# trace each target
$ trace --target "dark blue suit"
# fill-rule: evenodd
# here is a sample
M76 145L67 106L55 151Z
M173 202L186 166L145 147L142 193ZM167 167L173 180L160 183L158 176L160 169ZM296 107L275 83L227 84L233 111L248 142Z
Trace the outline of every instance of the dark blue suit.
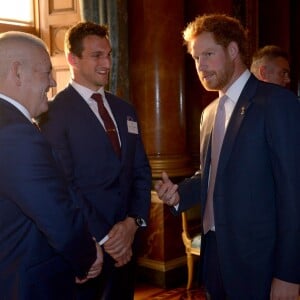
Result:
M88 220L91 231L99 242L116 223L123 220L129 215L138 215L147 220L150 206L151 172L139 131L137 135L128 130L128 121L137 122L137 117L131 104L107 92L106 97L117 124L121 141L121 159L117 157L103 127L86 102L72 86L68 87L57 95L50 106L49 112L41 122L42 130L48 139L59 154L65 169L68 178L74 187L83 197L84 201L78 204L83 210ZM104 266L107 262L107 257L104 258ZM105 269L101 276L105 278Z
M278 86L261 82L251 75L241 94L229 122L221 151L214 193L214 208L217 246L222 278L225 289L230 299L269 299L271 281L273 277L295 283L300 283L300 163L300 105L294 94L287 90ZM179 190L182 201L179 210L183 210L200 200L204 209L206 201L210 161L211 133L218 101L214 101L203 112L200 129L200 159L202 175L194 177L183 182Z
M89 234L81 212L75 208L65 181L54 159L51 147L43 136L19 110L9 103L0 98L0 220L0 300L38 300L42 299L55 300L75 299L75 276L83 277L86 273L96 258L96 247L91 235Z

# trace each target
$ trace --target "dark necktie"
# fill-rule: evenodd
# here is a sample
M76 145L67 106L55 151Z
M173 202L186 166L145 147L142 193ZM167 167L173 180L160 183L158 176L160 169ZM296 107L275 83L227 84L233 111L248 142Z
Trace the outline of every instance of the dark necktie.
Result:
M102 95L98 93L94 93L96 94L93 94L91 98L92 98L97 102L99 114L103 121L106 132L112 144L114 150L118 157L120 157L121 152L119 140L117 131L114 123L103 103Z
M208 232L214 225L214 219L213 198L214 190L217 171L220 153L225 133L225 122L226 118L225 107L225 101L229 98L225 95L220 98L216 113L212 135L211 154L211 162L209 182L207 198L205 210L204 214L203 225L204 234Z

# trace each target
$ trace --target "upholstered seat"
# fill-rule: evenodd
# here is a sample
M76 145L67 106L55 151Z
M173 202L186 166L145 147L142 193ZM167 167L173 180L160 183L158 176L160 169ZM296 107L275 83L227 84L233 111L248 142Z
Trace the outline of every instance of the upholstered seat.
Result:
M199 232L199 234L192 238L191 243L191 252L194 249L199 249L199 254L198 254L198 250L196 250L197 252L196 254L199 255L200 255L201 238L201 235Z
M182 213L182 225L183 229L182 236L183 244L184 242L187 258L187 262L188 276L187 289L191 289L193 281L194 265L194 255L198 256L200 255L201 235L201 220L200 205L192 208Z

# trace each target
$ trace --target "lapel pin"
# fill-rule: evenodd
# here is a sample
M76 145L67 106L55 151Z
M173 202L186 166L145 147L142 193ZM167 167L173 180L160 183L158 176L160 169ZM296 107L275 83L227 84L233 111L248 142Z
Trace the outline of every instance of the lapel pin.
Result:
M244 115L245 114L245 110L246 110L244 106L241 108L240 115Z

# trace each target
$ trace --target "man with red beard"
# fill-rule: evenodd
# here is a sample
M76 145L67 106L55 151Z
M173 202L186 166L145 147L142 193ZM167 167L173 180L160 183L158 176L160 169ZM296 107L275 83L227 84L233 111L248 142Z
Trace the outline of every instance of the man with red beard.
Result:
M71 74L71 81L68 87L59 93L49 106L49 112L41 121L41 129L59 155L67 177L76 191L82 196L83 201L77 203L84 213L88 221L90 229L97 241L103 244L104 258L103 270L100 276L78 286L80 295L79 299L93 300L98 299L133 299L133 288L134 278L133 273L134 239L138 228L146 226L150 206L151 174L149 163L143 145L136 113L131 104L104 90L109 80L109 73L111 69L111 55L112 49L109 39L107 27L90 22L81 22L70 28L66 35L65 42L65 51Z
M156 183L156 189L159 197L175 211L182 212L201 200L202 207L203 231L201 248L202 278L210 299L219 300L225 299L236 300L298 299L300 276L300 171L300 121L300 104L293 93L282 87L257 80L246 67L247 32L237 19L225 15L213 14L199 16L184 29L184 39L189 52L193 57L200 81L207 91L219 91L219 98L208 105L203 112L200 125L200 171L190 178L177 185L173 184L166 173L162 174L162 179Z

